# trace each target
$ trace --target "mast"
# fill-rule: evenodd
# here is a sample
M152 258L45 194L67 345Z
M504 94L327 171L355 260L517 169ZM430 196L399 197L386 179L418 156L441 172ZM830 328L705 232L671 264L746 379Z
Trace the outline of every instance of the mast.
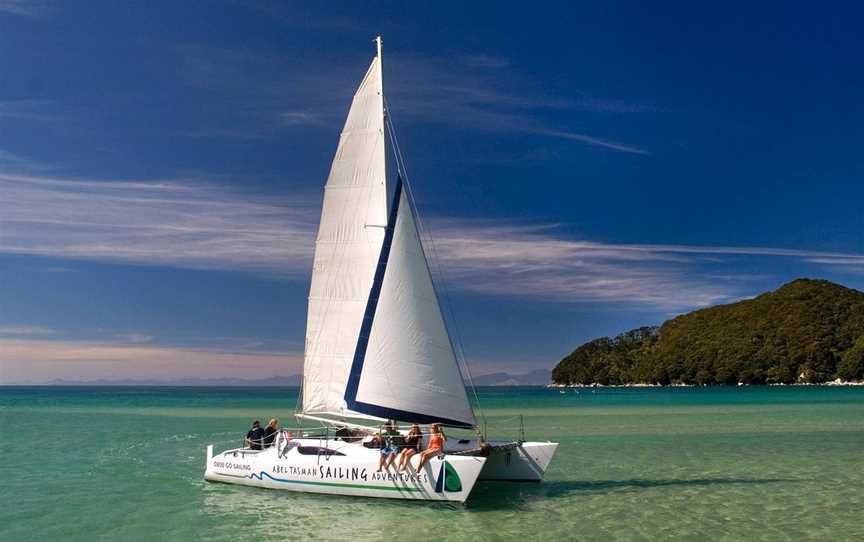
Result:
M375 56L353 97L332 163L325 187L313 262L307 314L306 341L304 351L302 411L307 414L343 413L347 410L343 396L361 323L384 237L384 229L388 216L385 133L380 61Z
M375 37L376 54L354 97L327 180L315 252L308 308L303 391L303 415L392 419L422 423L440 422L455 427L473 427L477 424L467 394L452 341L449 335L420 238L417 221L401 171L396 176L392 199L388 198L386 171L386 116L381 65L382 39Z

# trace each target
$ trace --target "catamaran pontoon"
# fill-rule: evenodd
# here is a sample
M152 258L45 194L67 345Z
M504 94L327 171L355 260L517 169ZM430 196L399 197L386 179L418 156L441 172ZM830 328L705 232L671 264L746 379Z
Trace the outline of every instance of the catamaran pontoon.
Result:
M440 423L446 427L473 428L478 427L439 302L419 234L417 216L385 104L382 80L381 39L377 38L377 53L354 97L327 180L315 251L308 308L301 410L296 416L323 424L322 429L294 434L282 430L273 445L262 450L236 448L214 455L212 445L207 447L206 480L316 493L465 502L477 480L541 481L558 444L549 442L486 442L483 438L449 439L443 452L417 471L418 456L413 457L406 472L378 471L379 450L367 448L362 442L384 419L423 424ZM387 181L386 156L388 138L395 157L396 180Z

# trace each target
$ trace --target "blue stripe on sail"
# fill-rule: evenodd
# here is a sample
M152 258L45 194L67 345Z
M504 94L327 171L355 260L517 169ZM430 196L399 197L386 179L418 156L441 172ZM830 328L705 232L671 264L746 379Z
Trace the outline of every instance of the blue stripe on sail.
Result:
M357 401L357 395L370 335L385 274L395 230L395 225L401 198L403 181L399 175L396 182L392 204L378 261L357 342L344 397L348 408L356 412L378 417L420 423L441 423L449 426L469 428L473 426L463 421L444 419L437 417L395 409Z
M472 424L457 420L453 420L429 415L410 412L361 402L355 400L353 401L347 401L349 408L354 411L373 416L386 419L390 419L421 424L428 424L439 423L445 426L461 428L474 428Z
M402 179L399 175L395 186L393 200L385 231L385 235L382 245L372 284L360 330L344 397L350 409L354 409L362 370L372 326L381 290L395 230L395 224L402 192Z

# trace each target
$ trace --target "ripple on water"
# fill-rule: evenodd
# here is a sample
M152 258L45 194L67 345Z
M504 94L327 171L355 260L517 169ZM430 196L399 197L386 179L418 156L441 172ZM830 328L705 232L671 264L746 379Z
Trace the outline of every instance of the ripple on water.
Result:
M146 393L52 395L50 390L0 397L0 420L5 428L49 414L54 431L36 446L28 442L4 440L0 445L11 472L0 487L2 538L13 540L171 539L246 540L286 538L373 540L399 535L394 529L412 529L445 540L715 540L864 539L860 514L864 501L864 390L832 397L830 389L790 394L760 394L758 390L700 396L698 390L679 395L641 390L639 395L612 394L587 401L533 391L496 390L486 397L490 431L515 437L512 404L523 404L528 438L552 437L562 444L543 484L479 483L466 506L318 496L203 482L205 445L214 441L224 447L237 443L252 419L281 414L293 406L295 397L279 392L252 395L245 391L150 390Z

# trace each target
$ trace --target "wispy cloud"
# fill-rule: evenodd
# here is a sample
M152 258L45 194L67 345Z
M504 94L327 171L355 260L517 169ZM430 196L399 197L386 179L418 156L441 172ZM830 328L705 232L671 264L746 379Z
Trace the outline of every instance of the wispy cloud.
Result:
M312 233L319 211L310 201L242 195L213 184L190 180L147 181L96 181L0 173L0 252L49 256L77 259L208 269L224 269L254 271L288 275L306 272L312 249Z
M150 335L138 334L134 333L132 334L124 334L116 335L116 338L122 341L127 342L133 344L142 344L149 343L153 341L154 337Z
M32 17L44 15L48 11L48 7L46 3L38 0L0 0L0 14L4 14Z
M481 75L474 70L461 71L440 59L397 54L391 62L397 75L389 90L398 118L406 117L416 121L442 123L478 130L531 134L569 140L620 152L647 155L651 152L634 144L625 143L572 128L564 120L552 121L547 113L556 112L555 118L574 118L583 110L603 111L581 92L574 91L572 97L550 94L537 89L535 85L520 81L518 71L504 77L496 73L485 72ZM485 60L490 67L504 61L480 55L474 58L475 62Z
M325 127L337 130L351 98L355 74L348 70L329 69L325 70L296 55L285 56L259 50L255 51L205 47L188 44L175 44L167 48L179 60L177 77L180 82L201 92L221 97L213 106L206 100L201 107L209 108L203 124L183 133L188 136L242 139L256 139L272 137L281 131L305 127ZM239 105L231 108L223 108L224 99Z
M54 330L40 326L26 325L8 325L4 326L0 326L0 336L23 336L46 335L50 335L54 333Z
M4 171L30 171L30 172L38 170L46 171L50 169L49 167L42 163L8 151L0 149L0 167Z
M486 54L470 54L461 56L461 61L467 66L473 68L481 68L498 69L510 66L510 60L501 56Z
M698 307L737 299L747 294L753 276L730 269L726 275L718 272L723 266L722 257L786 258L808 263L833 263L839 259L845 265L858 265L864 269L864 255L765 247L745 247L600 243L587 240L572 240L555 234L555 226L505 226L493 224L440 221L434 228L436 235L433 245L440 265L449 282L460 288L497 295L519 296L556 302L592 301L639 304L676 309Z
M541 135L545 135L582 142L622 152L634 154L646 155L651 154L647 151L637 147L586 135L577 133L573 133L556 130L542 130L538 129L537 133Z
M387 54L388 71L386 92L398 118L414 123L443 124L476 130L519 133L564 139L619 152L646 155L650 152L635 144L620 142L613 138L576 129L564 122L552 122L542 114L551 110L568 111L571 117L581 111L628 113L644 111L644 107L620 101L590 97L576 90L571 97L552 96L523 81L516 69L503 76L495 70L480 70L476 68L502 68L510 65L507 59L485 54L460 56L461 65L446 59L399 53ZM203 128L190 133L196 136L251 138L272 135L276 130L313 126L337 128L342 122L352 95L365 67L352 57L350 65L328 59L328 70L320 70L320 62L247 51L219 50L183 45L174 47L174 52L183 58L183 69L180 75L188 84L230 96L231 101L247 105L232 109L230 119L223 118L226 113L215 112L213 117L223 125Z
M134 181L105 181L0 173L0 252L131 264L239 271L292 279L308 277L320 204L318 197L264 198L196 180ZM527 297L558 302L584 301L621 302L676 308L703 306L749 294L750 277L722 264L724 260L737 257L784 258L807 264L864 270L864 254L767 247L604 243L565 236L553 225L503 225L499 222L434 219L435 251L448 284L460 289L498 295Z
M22 100L12 100L0 101L0 120L9 119L53 120L57 118L56 113L57 105L55 102L48 100L20 99ZM49 114L49 109L56 114Z
M279 118L282 124L286 126L305 125L326 125L326 121L318 114L307 111L286 111L279 114Z
M516 296L556 302L593 301L638 304L672 308L705 306L727 299L737 285L728 281L708 280L693 274L693 262L689 258L662 250L642 249L637 245L614 245L582 240L570 240L556 236L551 228L473 224L467 227L462 224L449 225L435 226L434 248L448 281L466 289L488 294Z
M275 374L290 374L299 372L302 365L302 354L294 352L238 352L94 342L35 340L0 338L0 351L3 355L0 371L0 384L28 381L47 382L57 379L86 380L96 378L163 378L169 375L174 378L268 377Z
M837 266L859 266L864 268L864 256L838 255L833 255L825 253L827 254L821 254L811 255L807 257L806 261L813 263Z

